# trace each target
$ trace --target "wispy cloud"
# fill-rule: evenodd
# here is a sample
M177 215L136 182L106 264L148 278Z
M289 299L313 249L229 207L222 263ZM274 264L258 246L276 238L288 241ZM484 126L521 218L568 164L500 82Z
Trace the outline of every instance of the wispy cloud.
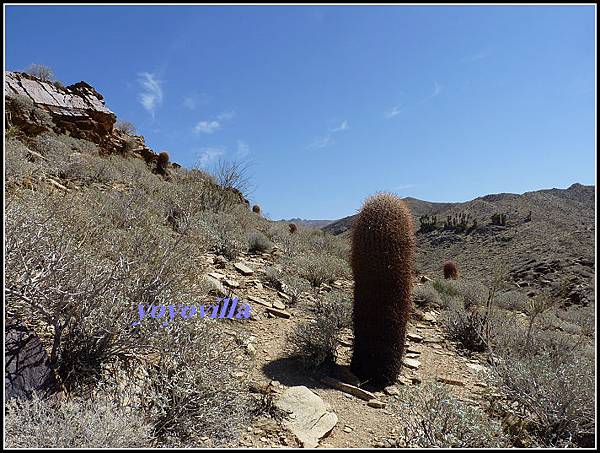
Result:
M328 129L330 130L325 135L315 138L307 147L307 149L319 149L323 148L328 147L336 143L334 137L333 139L334 134L344 131L349 130L349 125L347 120L343 120L338 126Z
M157 79L155 74L145 72L139 73L139 82L143 89L143 90L139 95L139 100L142 105L151 115L154 119L156 109L162 105L163 95L162 82Z
M384 117L387 119L390 119L398 115L401 111L400 106L398 105L391 108L391 109L384 113Z
M199 155L198 164L200 167L205 169L217 159L221 156L225 154L225 149L218 147L207 147L201 149Z
M333 145L335 142L331 134L327 134L327 135L319 137L316 138L312 143L308 145L307 149L319 149L327 147Z
M234 118L235 114L235 112L225 112L218 115L217 114L217 119L221 121L225 121Z
M188 96L184 98L183 103L184 107L188 108L190 110L195 110L197 107L197 102L195 98L191 96Z
M339 126L332 129L331 128L331 132L335 132L344 131L349 129L348 121L346 120L344 120Z
M237 150L236 155L238 158L242 158L249 154L249 148L248 144L241 140L237 140Z
M421 101L419 102L421 103L425 102L438 96L443 91L443 87L436 81L434 81L434 88L431 94L425 98Z
M205 133L210 134L214 132L222 127L224 121L227 121L231 119L235 116L234 112L225 112L217 115L216 119L210 120L203 120L197 123L194 128L194 132L199 133Z
M210 134L214 132L219 129L220 129L221 125L219 121L214 120L212 121L202 121L198 122L194 128L194 132L199 133L205 133Z

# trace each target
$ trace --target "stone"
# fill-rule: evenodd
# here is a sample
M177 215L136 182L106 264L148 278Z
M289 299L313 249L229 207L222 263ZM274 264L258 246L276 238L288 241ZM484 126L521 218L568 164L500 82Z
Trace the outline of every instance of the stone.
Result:
M385 387L384 390L385 394L392 396L397 395L399 395L400 392L398 388L397 387L392 385L392 386Z
M289 312L275 308L267 308L268 313L281 318L288 319L292 316Z
M411 369L417 369L419 368L421 364L418 360L410 358L406 358L403 360L403 364L407 367Z
M277 293L279 297L283 298L284 300L289 301L290 299L290 297L286 294L280 291L277 292Z
M376 399L372 399L367 402L367 404L369 407L378 408L382 408L386 407L386 403L378 400Z
M281 310L285 310L286 306L285 304L277 300L274 300L272 304L274 308Z
M374 399L376 399L375 395L371 392L365 390L353 385L347 384L331 377L326 376L321 378L321 382L331 387L352 395L367 401Z
M305 386L294 386L285 390L275 402L275 406L280 410L289 413L290 417L284 421L284 425L294 434L304 448L314 448L318 446L320 440L330 434L338 422L338 417L320 397Z
M240 262L236 262L238 263L234 263L234 268L244 275L247 276L251 275L255 272L253 270L244 264Z
M232 288L238 288L240 285L238 281L231 279L225 278L224 281L224 283L228 286Z
M436 323L437 321L435 315L430 312L428 312L424 314L422 319L425 321L432 323Z
M253 302L255 302L266 307L272 308L270 307L274 306L269 302L262 299L258 297L250 295L249 296L248 294L247 299Z
M6 322L5 339L5 401L14 398L21 398L30 399L33 392L41 392L44 397L58 392L58 385L50 365L48 356L38 336L17 320L11 320Z
M408 332L407 337L410 341L418 342L422 342L423 341L423 337L415 333L409 333Z
M221 280L226 277L222 274L217 272L210 272L206 275L208 275L218 280Z

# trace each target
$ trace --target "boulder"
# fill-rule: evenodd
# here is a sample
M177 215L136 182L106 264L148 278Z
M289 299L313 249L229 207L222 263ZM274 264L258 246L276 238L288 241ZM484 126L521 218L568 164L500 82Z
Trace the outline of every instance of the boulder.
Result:
M335 413L331 411L329 404L325 403L319 396L304 386L295 386L287 389L281 395L275 402L275 406L279 409L289 414L288 418L284 423L289 430L293 433L305 448L313 448L317 447L321 439L329 434L337 424L338 419Z
M48 356L40 341L39 337L25 327L20 321L13 320L7 322L5 334L5 401L12 398L21 398L30 399L34 391L40 393L44 396L48 396L58 391L58 385L50 365Z

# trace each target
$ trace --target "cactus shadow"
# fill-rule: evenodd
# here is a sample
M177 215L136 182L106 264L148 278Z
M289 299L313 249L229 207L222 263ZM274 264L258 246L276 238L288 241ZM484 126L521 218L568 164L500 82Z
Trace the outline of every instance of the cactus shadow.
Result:
M321 378L328 377L353 385L360 385L352 374L348 365L332 364L322 367L315 371L306 370L296 358L284 358L276 359L265 364L262 368L263 373L272 380L276 380L286 386L298 386L302 385L312 389L324 389L331 387L321 382Z
M271 380L275 380L286 386L305 386L312 389L323 388L328 387L320 382L320 377L323 372L312 372L305 369L296 359L287 357L273 360L264 364L262 368L263 373Z

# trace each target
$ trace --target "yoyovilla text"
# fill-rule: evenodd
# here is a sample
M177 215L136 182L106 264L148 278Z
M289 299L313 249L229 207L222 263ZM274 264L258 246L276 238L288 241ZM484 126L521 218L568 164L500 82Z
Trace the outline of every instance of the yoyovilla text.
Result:
M238 297L232 298L217 298L217 305L202 305L197 308L196 306L172 305L150 305L146 307L142 304L138 304L139 321L132 323L134 327L140 325L143 319L149 316L155 319L159 319L165 317L165 321L162 326L167 326L173 321L178 313L182 319L188 319L193 318L197 313L201 319L205 317L222 319L226 318L231 319L248 319L251 315L251 308L249 304L245 304L238 306ZM167 318L167 311L168 313L168 321ZM237 307L237 314L235 311Z

